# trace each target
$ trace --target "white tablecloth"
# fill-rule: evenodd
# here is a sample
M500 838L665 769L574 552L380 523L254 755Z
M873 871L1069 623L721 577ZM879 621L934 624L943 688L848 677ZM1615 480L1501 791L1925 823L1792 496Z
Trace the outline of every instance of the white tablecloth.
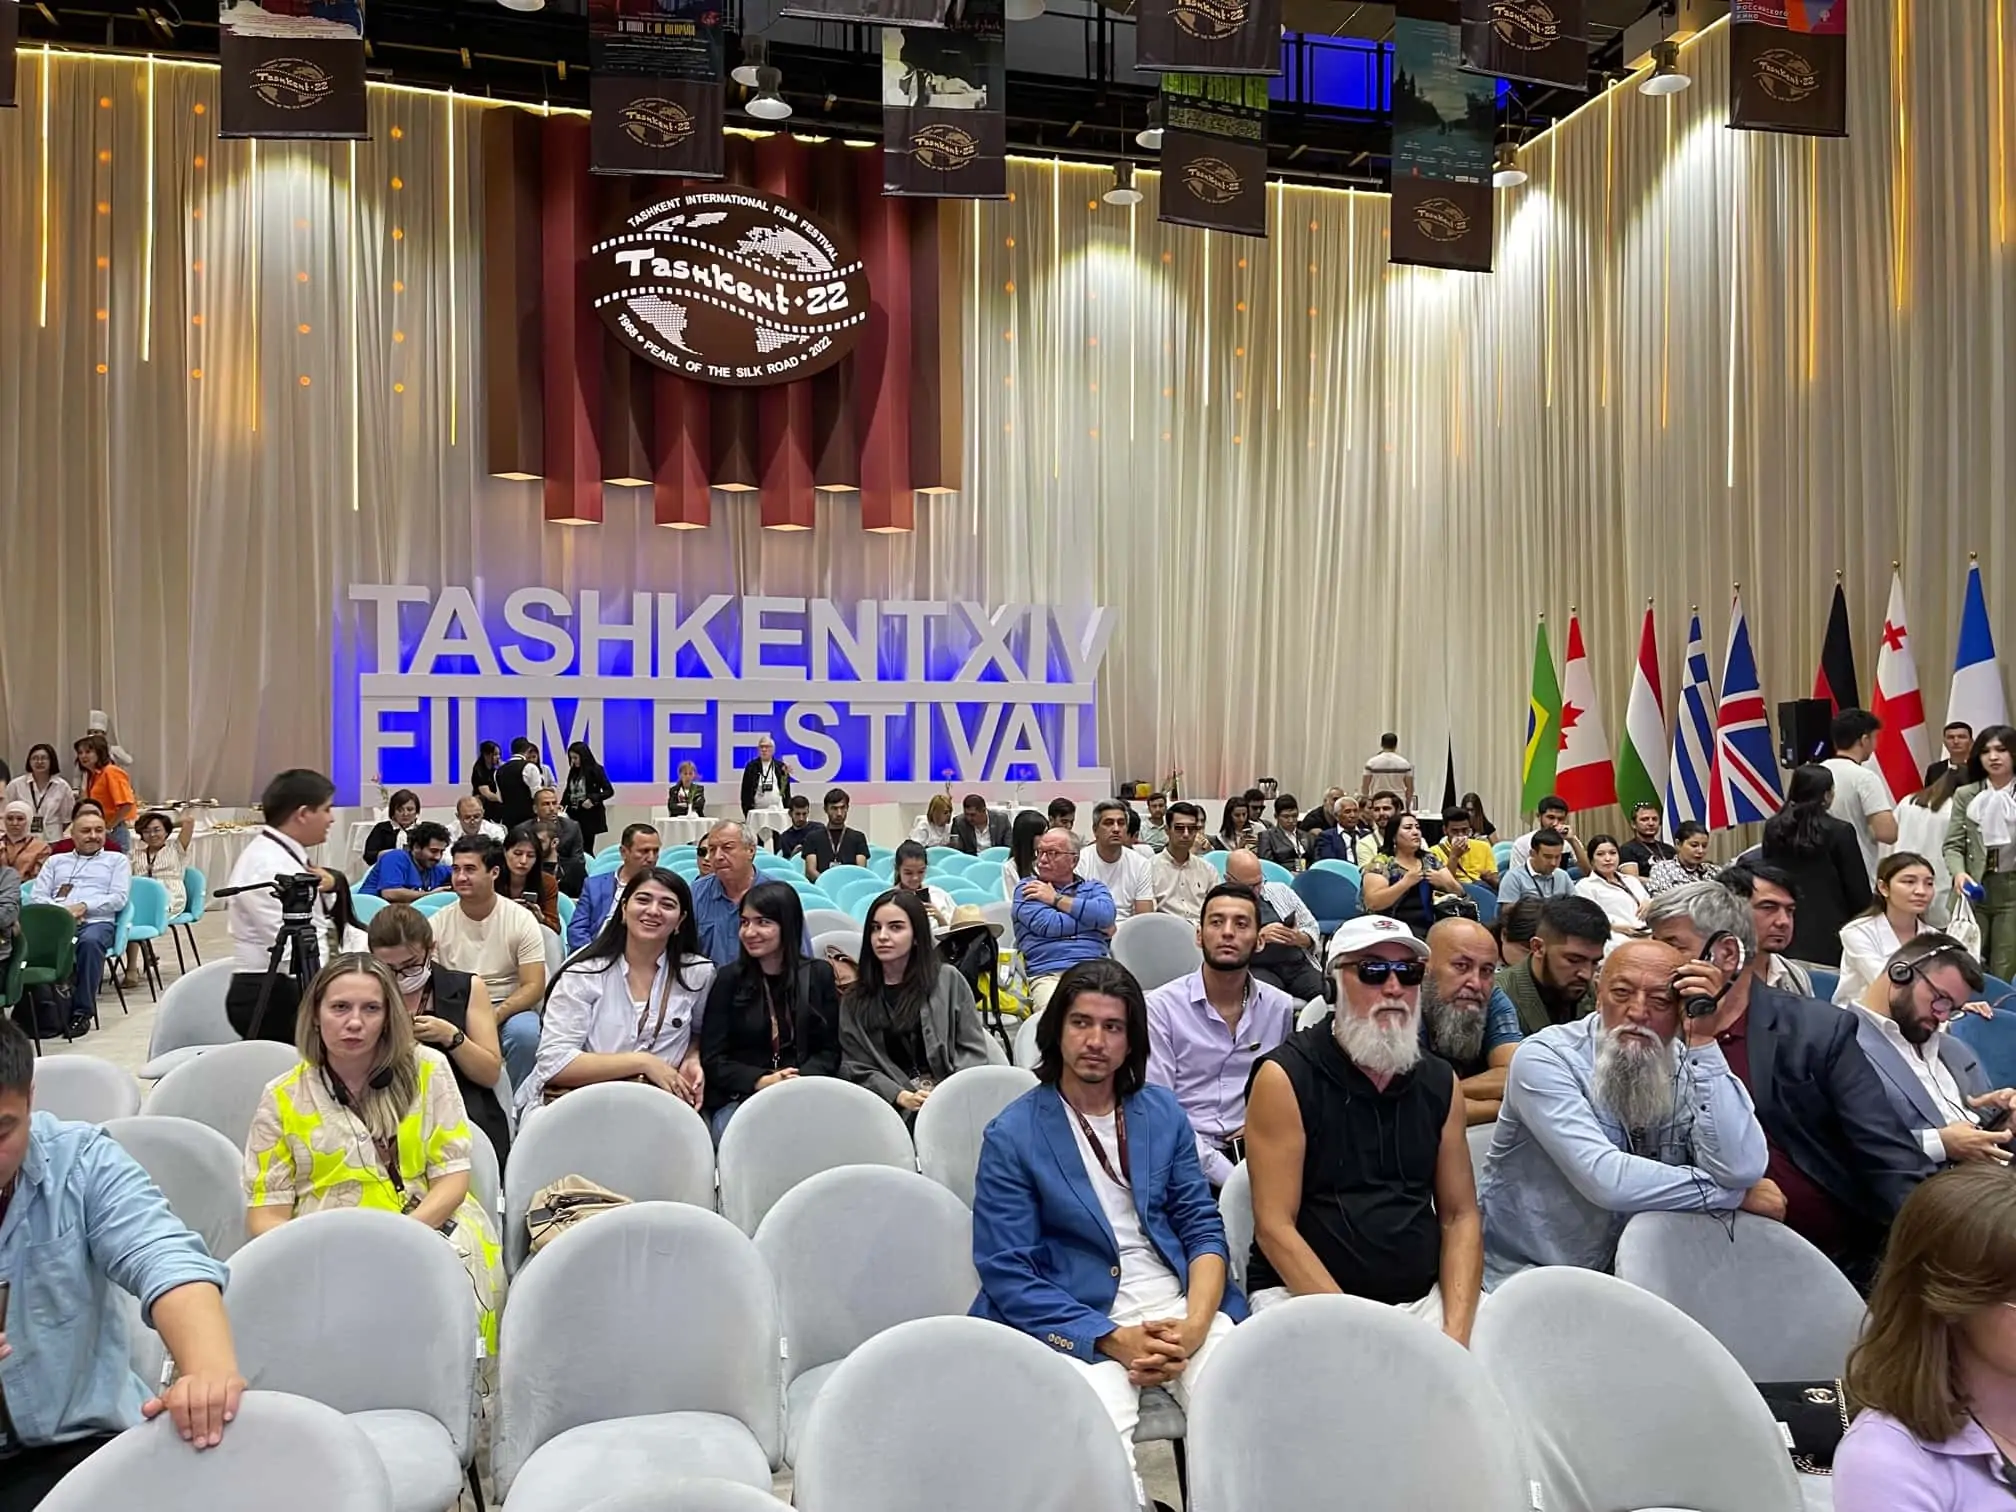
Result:
M686 816L677 818L667 817L658 819L653 823L659 832L664 849L687 844L697 845L717 820L704 817Z
M206 911L220 909L227 905L215 897L217 890L229 885L229 879L239 857L260 831L257 825L238 829L218 829L198 826L186 851L186 863L204 872L208 890ZM326 844L310 850L310 859L320 866L338 866L340 862L330 854L331 848Z

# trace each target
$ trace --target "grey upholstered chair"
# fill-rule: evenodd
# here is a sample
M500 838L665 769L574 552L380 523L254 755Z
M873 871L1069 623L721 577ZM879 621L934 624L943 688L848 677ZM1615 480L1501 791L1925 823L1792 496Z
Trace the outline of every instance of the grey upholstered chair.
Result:
M754 1234L767 1212L789 1189L818 1172L841 1166L869 1164L916 1171L915 1151L905 1122L890 1104L862 1087L836 1077L804 1077L778 1083L755 1093L741 1105L723 1135L718 1152L720 1210L746 1234Z
M212 1127L242 1151L266 1085L292 1069L299 1059L293 1046L265 1039L217 1045L175 1067L157 1083L142 1107L147 1115L189 1118Z
M140 1088L131 1073L105 1060L87 1055L50 1055L36 1058L33 1069L32 1105L36 1111L49 1113L60 1120L100 1124L138 1114L141 1101Z
M217 1045L236 1043L240 1037L230 1021L225 1005L229 984L236 971L235 963L229 959L210 962L182 975L164 991L156 1010L148 1048L148 1061L139 1074L144 1080L159 1080L178 1065Z
M127 1151L161 1190L176 1218L200 1236L213 1257L227 1261L246 1241L246 1208L242 1151L214 1129L189 1119L144 1114L105 1123L104 1131Z
M677 1481L665 1487L621 1493L597 1500L583 1508L581 1512L777 1512L781 1504L772 1494L739 1483L708 1478L699 1480Z
M969 1207L972 1202L979 1153L985 1130L994 1117L1038 1083L1026 1068L992 1065L966 1069L937 1087L918 1114L913 1127L919 1170L927 1177L948 1189Z
M1250 1173L1243 1162L1234 1168L1219 1196L1218 1206L1231 1258L1228 1269L1233 1281L1243 1288L1253 1243L1255 1226L1250 1189Z
M1171 914L1152 913L1144 915L1133 915L1121 920L1112 939L1111 956L1134 975L1145 993L1198 970L1203 958L1196 940L1196 925Z

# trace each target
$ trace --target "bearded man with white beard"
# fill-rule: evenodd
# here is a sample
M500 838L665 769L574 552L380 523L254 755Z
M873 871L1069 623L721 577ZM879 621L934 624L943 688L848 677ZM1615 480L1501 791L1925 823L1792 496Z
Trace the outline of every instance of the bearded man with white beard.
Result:
M1530 1266L1565 1265L1609 1271L1627 1219L1645 1211L1719 1212L1740 1209L1772 1218L1783 1213L1782 1195L1765 1177L1768 1147L1748 1091L1731 1070L1706 1019L1684 1019L1674 980L1686 962L1679 951L1654 939L1621 943L1606 959L1598 981L1596 1014L1528 1036L1513 1057L1500 1114L1478 1183L1484 1217L1487 1289Z

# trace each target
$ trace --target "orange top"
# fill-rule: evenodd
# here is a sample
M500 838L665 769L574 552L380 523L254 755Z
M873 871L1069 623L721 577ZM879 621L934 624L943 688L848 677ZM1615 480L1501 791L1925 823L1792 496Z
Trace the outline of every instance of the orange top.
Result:
M128 775L117 764L109 764L104 768L89 773L86 777L83 796L99 803L104 810L108 830L133 818L137 808L135 792Z

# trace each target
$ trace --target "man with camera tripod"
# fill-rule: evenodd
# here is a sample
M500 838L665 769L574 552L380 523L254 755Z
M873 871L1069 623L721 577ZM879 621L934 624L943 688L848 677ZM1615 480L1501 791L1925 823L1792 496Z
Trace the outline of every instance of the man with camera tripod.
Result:
M235 968L226 997L227 1014L240 1036L294 1044L299 994L288 958L266 987L273 947L283 928L282 903L267 884L278 878L312 874L318 877L313 922L326 947L336 875L311 863L308 852L325 841L334 818L334 784L320 772L293 768L277 774L266 786L260 805L266 824L233 865L228 888L251 888L227 899ZM260 1009L262 990L266 994L263 1016Z

